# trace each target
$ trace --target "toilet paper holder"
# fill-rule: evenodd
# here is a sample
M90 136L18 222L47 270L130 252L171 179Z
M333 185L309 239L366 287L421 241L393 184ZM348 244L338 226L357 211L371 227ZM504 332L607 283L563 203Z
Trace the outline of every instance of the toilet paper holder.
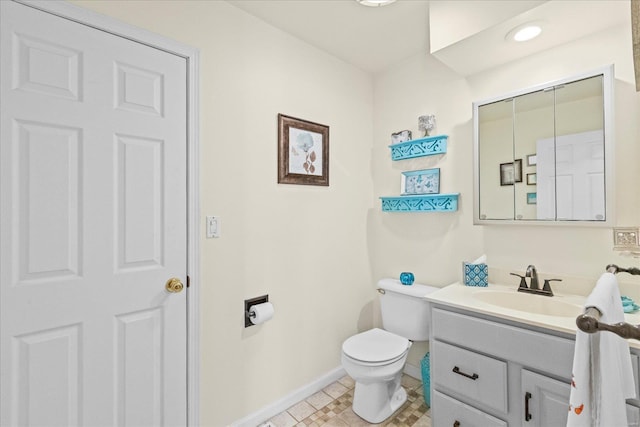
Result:
M251 318L255 316L255 314L250 312L251 307L255 305L261 304L269 301L268 295L269 294L257 297L245 300L244 303L244 309L245 327L255 326L251 321Z

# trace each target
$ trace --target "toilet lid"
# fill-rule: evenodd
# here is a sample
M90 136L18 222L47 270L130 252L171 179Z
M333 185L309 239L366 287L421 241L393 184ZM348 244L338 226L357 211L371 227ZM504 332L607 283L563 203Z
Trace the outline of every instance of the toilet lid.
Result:
M409 344L407 339L381 329L376 328L353 336L347 339L343 344L342 348L344 353L348 356L354 359L369 362L381 362L396 359L407 351Z

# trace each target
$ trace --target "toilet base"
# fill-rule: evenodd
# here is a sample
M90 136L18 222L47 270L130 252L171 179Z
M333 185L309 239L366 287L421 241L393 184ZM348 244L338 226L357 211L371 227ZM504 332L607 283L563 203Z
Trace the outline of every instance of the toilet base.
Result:
M407 393L400 383L400 374L398 378L388 382L381 382L366 384L356 382L352 408L354 413L366 421L374 424L382 422L388 418L407 401Z

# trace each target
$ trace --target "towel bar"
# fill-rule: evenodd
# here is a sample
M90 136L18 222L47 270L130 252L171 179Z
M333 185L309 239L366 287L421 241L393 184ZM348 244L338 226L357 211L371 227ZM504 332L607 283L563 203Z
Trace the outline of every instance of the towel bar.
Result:
M605 323L599 322L599 319L601 314L599 310L593 307L588 307L583 314L579 315L576 319L576 324L581 331L588 333L594 333L600 331L610 331L626 339L635 339L640 340L640 327L623 322L610 325Z
M587 307L584 313L580 315L576 318L576 324L579 329L587 333L594 333L600 331L607 331L612 332L626 339L635 339L640 340L640 327L623 322L610 325L599 321L601 314L597 308L593 307ZM615 274L619 272L625 272L634 275L640 275L640 269L632 267L628 268L621 268L614 264L610 264L605 268L609 272Z
M626 268L622 268L614 264L610 264L606 266L606 271L611 273L616 274L619 272L625 272L634 275L640 275L640 269L633 267Z

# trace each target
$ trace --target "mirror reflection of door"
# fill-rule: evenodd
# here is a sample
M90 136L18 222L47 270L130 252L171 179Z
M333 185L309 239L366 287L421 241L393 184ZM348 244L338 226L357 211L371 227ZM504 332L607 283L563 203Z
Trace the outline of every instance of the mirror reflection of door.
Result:
M555 89L556 108L556 220L577 220L600 221L605 219L605 200L604 99L603 93L604 77L600 75L566 84Z
M604 154L603 134L601 130L592 131L549 138L537 141L538 164L537 201L537 218L544 220L603 220L605 215Z

